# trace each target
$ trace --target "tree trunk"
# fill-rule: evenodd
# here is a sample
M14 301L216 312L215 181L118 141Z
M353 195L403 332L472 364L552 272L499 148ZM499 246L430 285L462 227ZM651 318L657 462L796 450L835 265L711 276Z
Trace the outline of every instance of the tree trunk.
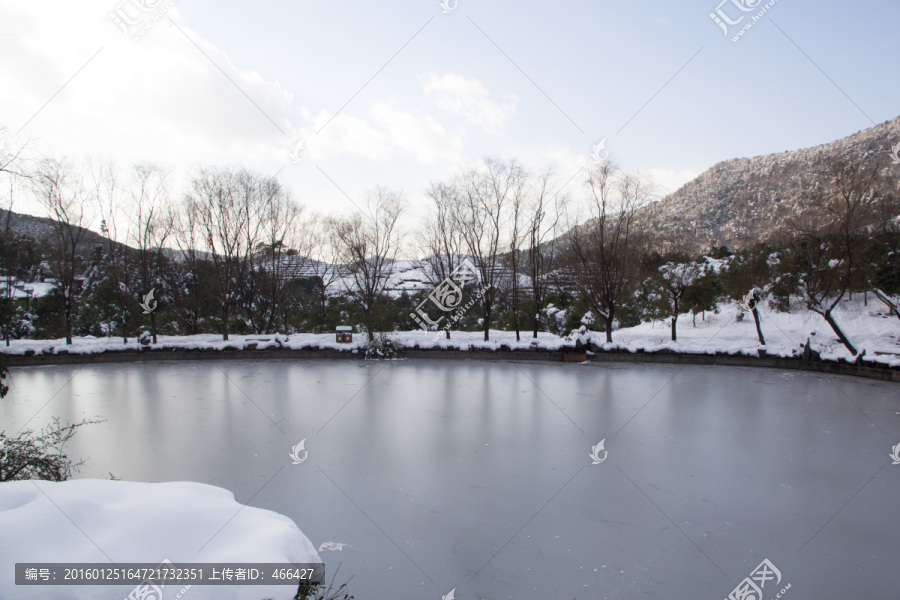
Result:
M839 339L852 355L856 356L858 352L833 318L832 315L832 309L828 309L823 314L823 316Z
M490 303L486 302L484 306L483 317L483 325L484 341L489 341L489 332L491 316L491 307Z
M370 315L367 311L365 319L366 323L365 323L367 331L367 337L369 342L375 342L372 320Z
M673 298L673 309L671 325L671 341L677 341L677 336L676 327L679 311L679 303L677 298Z
M873 292L876 296L879 299L888 306L891 311L900 319L900 307L899 307L893 303L886 293L876 287Z
M222 327L223 341L229 341L228 325L229 309L226 303L225 305L224 303L222 311Z
M760 318L756 306L753 306L752 312L754 319L759 341L761 345L765 346L766 344L761 328L760 322Z
M68 345L72 345L72 333L71 310L71 303L70 298L71 292L71 288L70 288L67 295L65 303L65 322L66 332L65 330L66 344Z
M614 315L614 308L610 308L605 319L605 324L606 340L608 343L612 343L612 335Z
M516 269L514 266L513 275L514 280L513 285L512 312L516 336L516 342L520 341L520 330L518 304L518 287L516 283Z
M518 304L516 300L516 302L513 311L514 329L515 327L516 341L519 342L520 340L520 329L518 309Z
M151 332L152 336L153 344L157 344L157 333L155 317L155 311L150 313L151 327Z

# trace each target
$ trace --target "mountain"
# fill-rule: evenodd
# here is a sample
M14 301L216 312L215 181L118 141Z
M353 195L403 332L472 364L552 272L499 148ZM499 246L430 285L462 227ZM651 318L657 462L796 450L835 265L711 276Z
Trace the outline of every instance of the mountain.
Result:
M55 230L51 219L0 209L0 232L5 232L8 226L10 232L16 236L24 236L42 242L55 240ZM104 236L83 227L83 232L80 244L82 254L88 255L94 247L99 245L108 248L109 240Z
M900 142L900 117L837 141L809 148L749 158L734 159L719 163L675 192L643 210L640 220L653 231L664 231L675 238L688 241L691 250L702 250L713 246L744 247L770 238L789 216L796 214L811 197L829 183L828 160L841 157L851 160L882 159L888 167L892 176L890 183L895 194L900 180L900 165L892 164L889 154L894 146Z

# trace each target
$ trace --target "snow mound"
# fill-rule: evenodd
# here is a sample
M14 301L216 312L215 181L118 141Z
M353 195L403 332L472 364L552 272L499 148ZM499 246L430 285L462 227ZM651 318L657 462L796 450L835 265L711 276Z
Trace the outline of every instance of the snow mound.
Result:
M56 600L123 600L135 586L15 586L13 571L14 563L31 562L155 563L168 559L176 565L181 562L272 562L321 563L314 546L289 518L271 511L240 505L229 490L193 482L147 483L85 479L60 482L36 481L17 481L0 483L0 574L0 598L23 600L52 598ZM222 586L194 585L184 594L189 600L262 599L290 600L296 592L293 586ZM182 585L167 585L166 600L181 591Z

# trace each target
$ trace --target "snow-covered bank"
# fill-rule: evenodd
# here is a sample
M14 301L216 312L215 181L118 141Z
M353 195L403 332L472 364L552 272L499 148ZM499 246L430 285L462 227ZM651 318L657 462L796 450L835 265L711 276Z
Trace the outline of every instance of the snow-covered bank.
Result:
M710 313L696 316L696 327L690 314L680 316L677 323L677 343L670 340L671 331L668 321L645 322L635 327L621 329L613 332L613 344L607 344L604 332L587 332L580 337L584 343L591 341L600 349L609 351L650 352L665 350L682 353L758 355L759 343L752 314L744 313L742 320L737 320L742 310L735 304L720 304L718 314ZM788 357L800 355L808 339L813 350L817 351L824 360L853 360L851 353L842 345L833 331L822 317L797 305L792 305L791 312L778 312L760 304L761 327L766 342L765 351L769 356ZM851 341L861 351L865 350L863 361L900 367L900 319L890 314L885 306L870 296L867 307L862 300L842 303L834 312L834 317Z
M605 333L586 329L581 333L563 337L542 331L534 341L530 331L522 331L518 342L513 331L490 330L490 341L485 342L481 331L452 331L450 341L440 332L415 330L387 333L388 338L400 349L497 350L501 349L555 351L571 346L579 339L593 351L657 352L662 351L697 354L734 354L758 356L759 343L752 315L746 314L738 321L741 310L736 303L722 303L717 313L705 313L694 318L689 314L682 315L677 322L677 342L671 342L669 321L646 322L634 327L617 329L613 334L613 344L606 343ZM778 312L760 305L761 325L766 341L765 351L769 356L788 357L800 355L807 339L824 360L853 359L823 318L799 305L793 305L790 312ZM900 321L871 296L867 306L862 300L845 301L835 310L834 317L853 343L861 350L865 350L864 362L874 362L896 367L900 366ZM360 354L365 345L365 334L356 333L351 344L336 343L334 333L324 334L263 335L233 335L227 343L217 334L186 336L159 336L159 343L148 348L159 349L210 351L233 349L339 350ZM85 354L143 349L133 338L125 345L120 338L76 338L71 346L66 346L64 340L14 340L9 347L0 346L0 351L11 355L68 353Z
M150 483L98 480L72 480L64 482L18 481L0 483L0 563L3 575L0 579L0 598L35 600L123 600L135 586L15 586L13 564L28 562L132 563L160 563L166 558L175 564L191 562L321 563L314 546L289 518L270 511L239 505L230 491L209 485L188 482ZM191 600L258 599L289 600L297 592L293 586L242 586L194 585L186 594ZM165 597L173 597L183 586L179 585L172 592Z

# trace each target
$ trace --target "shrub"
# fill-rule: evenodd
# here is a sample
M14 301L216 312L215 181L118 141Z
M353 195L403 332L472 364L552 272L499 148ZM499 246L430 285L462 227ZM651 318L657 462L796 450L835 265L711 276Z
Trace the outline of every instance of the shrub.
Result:
M15 437L6 436L5 431L0 431L0 482L6 481L36 479L54 481L63 481L68 479L84 462L75 463L63 453L63 445L74 436L78 427L91 423L99 423L99 420L83 420L78 423L61 426L58 418L54 418L53 424L46 427L36 433L32 430L24 430Z
M396 358L398 355L397 349L392 340L383 333L378 333L374 340L367 343L365 347L365 358L369 360L376 359L387 359Z

